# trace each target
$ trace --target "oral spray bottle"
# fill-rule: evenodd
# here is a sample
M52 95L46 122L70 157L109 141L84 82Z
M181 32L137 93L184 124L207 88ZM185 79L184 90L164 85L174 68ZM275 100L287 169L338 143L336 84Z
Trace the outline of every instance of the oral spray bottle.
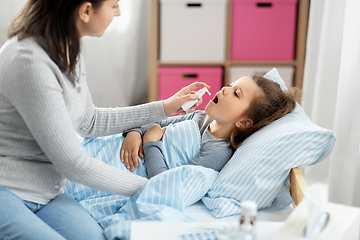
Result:
M198 100L191 100L186 102L180 107L184 110L185 111L186 111L192 107ZM205 86L204 88L203 88L199 90L195 93L198 97L198 98L202 97L206 92L209 94L210 97L211 94Z

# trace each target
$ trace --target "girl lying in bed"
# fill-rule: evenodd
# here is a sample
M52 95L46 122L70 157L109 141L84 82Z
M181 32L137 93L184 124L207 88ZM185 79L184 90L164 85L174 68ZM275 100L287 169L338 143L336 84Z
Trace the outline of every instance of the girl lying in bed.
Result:
M201 137L200 153L188 164L195 165L200 165L212 169L219 172L231 157L234 150L240 146L245 139L258 130L292 111L295 107L296 100L299 95L299 89L293 88L289 91L285 92L281 90L280 86L276 83L263 77L263 74L256 73L251 76L245 76L232 83L227 87L223 87L207 105L204 111L197 111L190 114L172 117L158 123L147 130L146 126L127 132L121 151L121 161L126 163L127 168L134 171L138 164L137 155L144 158L149 179L150 178L164 171L168 170L162 152L161 140L166 129L166 126L187 120L194 120L198 125Z

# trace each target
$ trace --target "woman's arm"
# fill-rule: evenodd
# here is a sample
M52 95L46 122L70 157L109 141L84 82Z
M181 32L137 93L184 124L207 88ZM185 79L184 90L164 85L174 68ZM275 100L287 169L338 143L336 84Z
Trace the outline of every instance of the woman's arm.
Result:
M9 64L7 73L13 77L2 80L1 91L21 117L31 135L50 162L56 167L57 171L70 180L104 192L127 196L131 196L147 183L147 179L138 176L115 168L91 157L86 153L84 148L79 143L74 126L65 101L64 90L60 84L61 72L55 73L57 67L50 60L46 61L37 59L35 61L30 51L25 51ZM67 84L67 78L62 84Z
M169 125L187 120L190 120L196 118L199 113L204 111L195 111L195 112L188 114L184 115L180 115L169 117L161 121L159 121L151 123L144 125L141 127L134 128L124 131L123 135L125 136L128 134L127 133L135 131L138 132L143 136L147 130L156 124L160 125L161 127L165 127Z
M159 122L160 120L165 119L167 115L172 115L181 112L181 105L189 100L197 99L197 95L192 93L194 89L202 87L210 87L204 83L196 82L185 87L171 97L163 101L158 101L134 106L118 108L96 108L93 103L87 85L84 86L89 94L87 98L86 110L86 114L81 123L78 129L79 135L86 137L92 137L115 134L130 129L142 126L149 123ZM187 111L191 112L195 110L195 106ZM198 102L202 102L201 98Z
M84 137L93 137L109 135L118 133L147 124L147 123L159 121L166 118L166 115L163 109L162 102L160 101L139 105L135 106L118 108L96 108L93 103L89 94L87 103L86 114L77 130L80 135Z

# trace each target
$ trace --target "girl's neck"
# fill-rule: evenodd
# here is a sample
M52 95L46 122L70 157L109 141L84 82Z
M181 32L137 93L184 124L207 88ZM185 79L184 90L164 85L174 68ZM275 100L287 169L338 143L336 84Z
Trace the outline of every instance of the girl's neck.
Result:
M230 126L221 124L219 123L215 120L213 120L210 124L208 128L209 131L212 137L215 139L230 138L231 134L234 129L234 126Z

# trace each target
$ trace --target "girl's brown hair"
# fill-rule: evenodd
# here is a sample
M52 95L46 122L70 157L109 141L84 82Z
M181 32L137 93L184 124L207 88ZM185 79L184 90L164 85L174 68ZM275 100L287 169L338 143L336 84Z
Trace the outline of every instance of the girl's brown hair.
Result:
M255 72L251 77L257 84L263 93L252 101L248 109L245 114L253 121L253 125L248 128L236 128L231 135L230 139L232 147L235 149L241 145L245 139L255 132L285 115L293 111L296 105L296 102L300 100L301 94L301 90L297 88L292 88L287 91L283 91L278 83L275 82L263 77L263 73Z
M105 0L55 0L28 0L28 1L22 10L14 19L7 32L7 39L16 36L21 40L30 37L34 37L37 41L48 53L51 58L63 72L67 71L74 76L76 75L75 69L80 51L80 36L75 24L76 12L81 4L86 2L90 2L95 10L100 7Z

